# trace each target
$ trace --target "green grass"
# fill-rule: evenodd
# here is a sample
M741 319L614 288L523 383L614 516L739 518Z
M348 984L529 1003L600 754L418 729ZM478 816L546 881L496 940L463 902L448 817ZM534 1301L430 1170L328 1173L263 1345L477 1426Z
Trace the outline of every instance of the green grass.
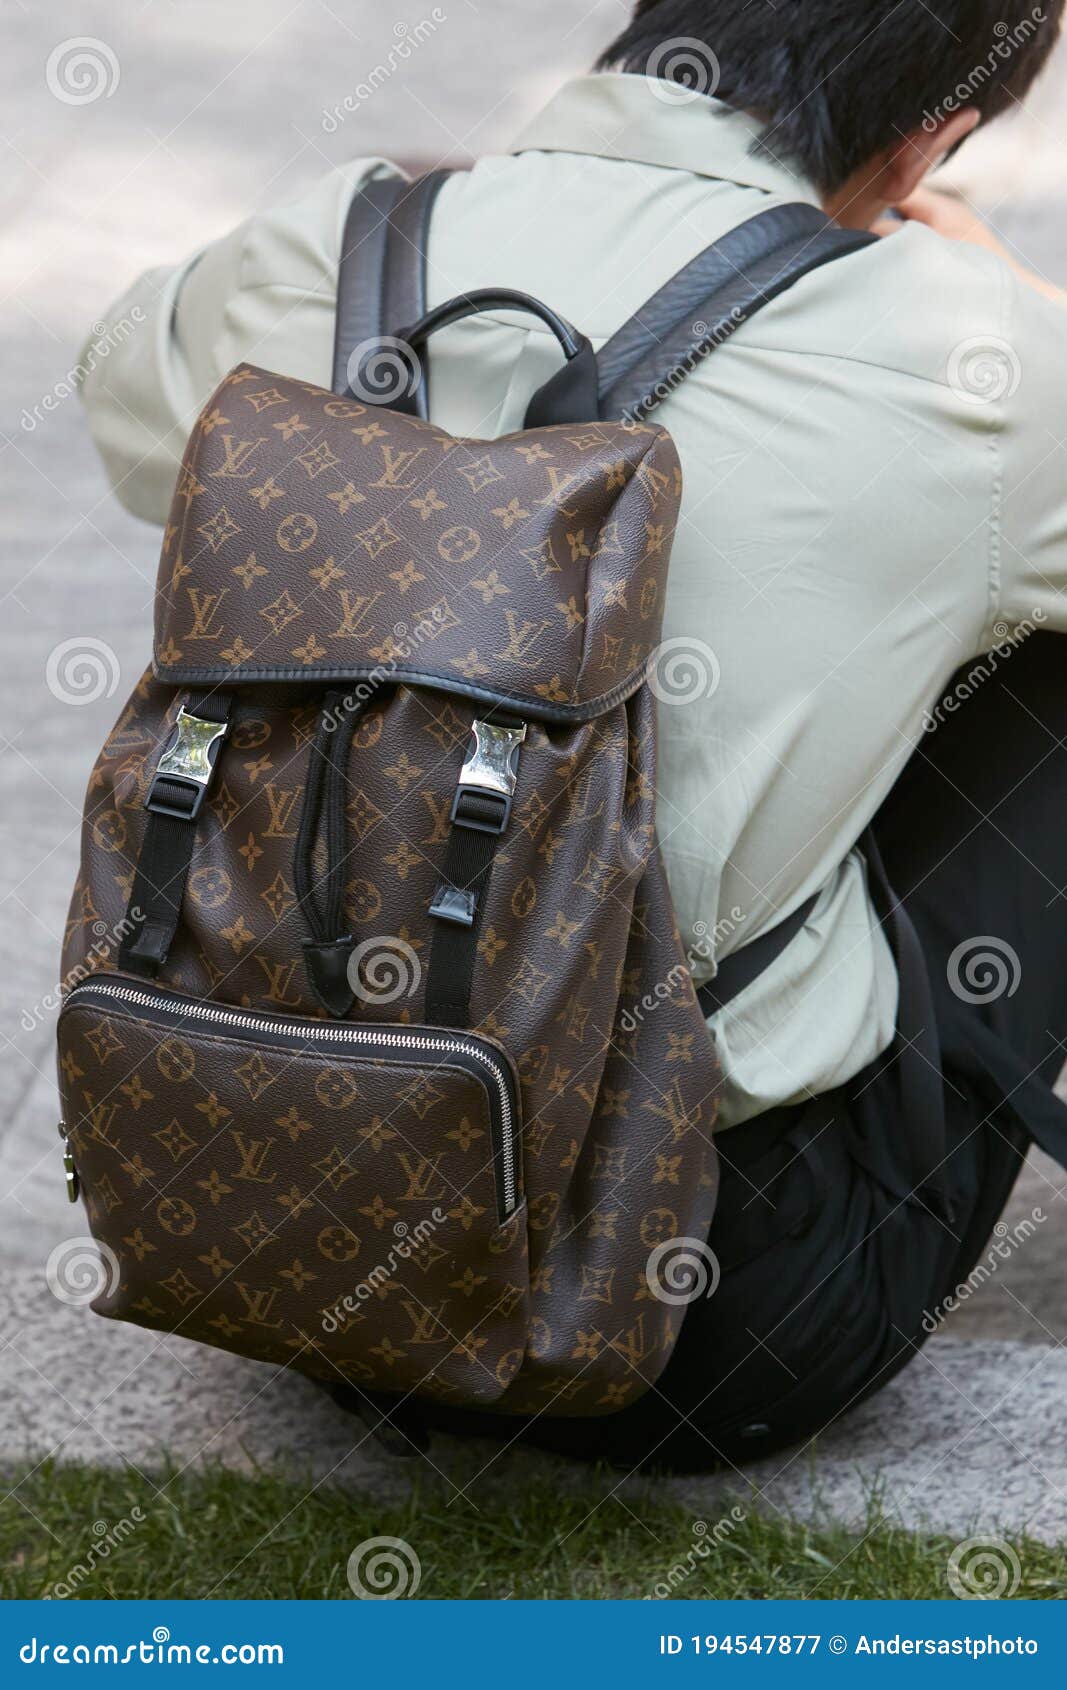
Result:
M932 1598L951 1595L945 1575L953 1540L901 1532L873 1512L867 1534L816 1530L744 1512L726 1528L710 1517L703 1533L688 1510L670 1501L606 1500L615 1480L584 1475L567 1489L541 1478L509 1497L502 1488L479 1495L477 1508L460 1500L449 1508L445 1491L417 1489L402 1503L384 1504L342 1487L310 1487L266 1475L248 1477L220 1469L156 1476L159 1488L133 1472L47 1464L28 1473L9 1473L0 1514L0 1597L74 1595L89 1598L352 1598L345 1571L351 1552L365 1540L385 1535L406 1540L422 1565L419 1598L625 1598L669 1592L679 1598ZM1016 1540L1020 1598L1062 1598L1067 1592L1067 1550ZM709 1550L706 1556L688 1553L697 1544Z

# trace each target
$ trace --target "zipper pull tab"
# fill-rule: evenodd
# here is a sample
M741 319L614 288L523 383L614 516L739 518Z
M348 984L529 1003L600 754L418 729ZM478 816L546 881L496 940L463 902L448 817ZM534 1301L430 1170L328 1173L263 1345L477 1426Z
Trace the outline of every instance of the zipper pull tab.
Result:
M72 1204L77 1202L80 1189L80 1182L70 1145L65 1124L62 1120L58 1124L58 1131L63 1143L63 1161L68 1199Z

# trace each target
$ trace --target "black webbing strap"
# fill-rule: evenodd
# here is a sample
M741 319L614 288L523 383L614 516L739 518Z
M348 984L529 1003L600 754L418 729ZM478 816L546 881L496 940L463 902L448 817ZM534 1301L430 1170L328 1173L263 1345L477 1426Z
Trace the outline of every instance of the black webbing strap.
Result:
M437 169L410 183L397 177L375 179L354 194L346 219L339 266L332 386L335 393L425 417L428 413L428 387L424 360L414 364L410 386L380 385L371 376L359 382L359 395L353 394L351 362L356 351L365 347L368 369L376 346L425 315L427 249L430 220L438 192L453 172Z
M723 960L714 978L699 989L696 995L706 1018L716 1014L758 977L782 952L803 927L818 901L818 893L808 899L785 919L742 946Z
M497 711L472 724L473 747L461 769L451 812L451 827L442 867L442 877L429 908L435 922L427 979L426 1019L439 1025L470 1026L470 1002L481 927L495 855L509 824L518 758L527 727L518 718Z
M500 834L453 824L442 866L442 880L430 909L436 920L427 975L425 1018L431 1023L455 1027L469 1026L470 1002L482 915Z
M232 702L230 694L215 692L185 700L160 762L181 762L182 749L212 740L211 749L201 755L202 772L189 774L157 768L145 802L148 817L126 915L125 934L119 949L119 965L123 970L153 979L167 958L177 928L197 835L197 821L208 790L222 738L195 729L196 722L227 728Z
M899 982L895 1040L883 1060L883 1069L898 1091L897 1115L902 1125L894 1161L897 1168L910 1159L900 1195L947 1210L945 1161L947 1138L942 1057L937 1016L924 950L910 915L890 884L873 829L868 826L856 845L866 862L868 891L892 953ZM883 1146L870 1145L871 1169L890 1184L881 1171Z

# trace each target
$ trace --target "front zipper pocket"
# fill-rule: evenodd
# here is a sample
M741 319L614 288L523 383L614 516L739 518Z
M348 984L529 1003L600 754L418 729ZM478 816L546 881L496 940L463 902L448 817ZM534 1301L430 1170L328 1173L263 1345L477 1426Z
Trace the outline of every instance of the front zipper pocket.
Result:
M521 1182L521 1122L517 1079L503 1048L475 1034L443 1028L305 1021L195 1000L122 977L100 976L74 988L60 1016L59 1043L65 1130L93 1232L118 1264L94 1305L96 1311L368 1388L493 1401L505 1390L523 1358L528 1290Z

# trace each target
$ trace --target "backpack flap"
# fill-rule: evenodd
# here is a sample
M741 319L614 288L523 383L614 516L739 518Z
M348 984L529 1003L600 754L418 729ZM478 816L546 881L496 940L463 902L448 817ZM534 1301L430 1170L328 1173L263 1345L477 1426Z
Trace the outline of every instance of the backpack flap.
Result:
M241 365L223 381L192 431L179 477L157 586L154 672L159 680L178 686L364 682L424 686L516 709L544 723L589 721L637 689L659 638L669 549L682 481L673 442L660 428L602 423L561 425L491 442L457 440L427 422L335 396L315 386Z

